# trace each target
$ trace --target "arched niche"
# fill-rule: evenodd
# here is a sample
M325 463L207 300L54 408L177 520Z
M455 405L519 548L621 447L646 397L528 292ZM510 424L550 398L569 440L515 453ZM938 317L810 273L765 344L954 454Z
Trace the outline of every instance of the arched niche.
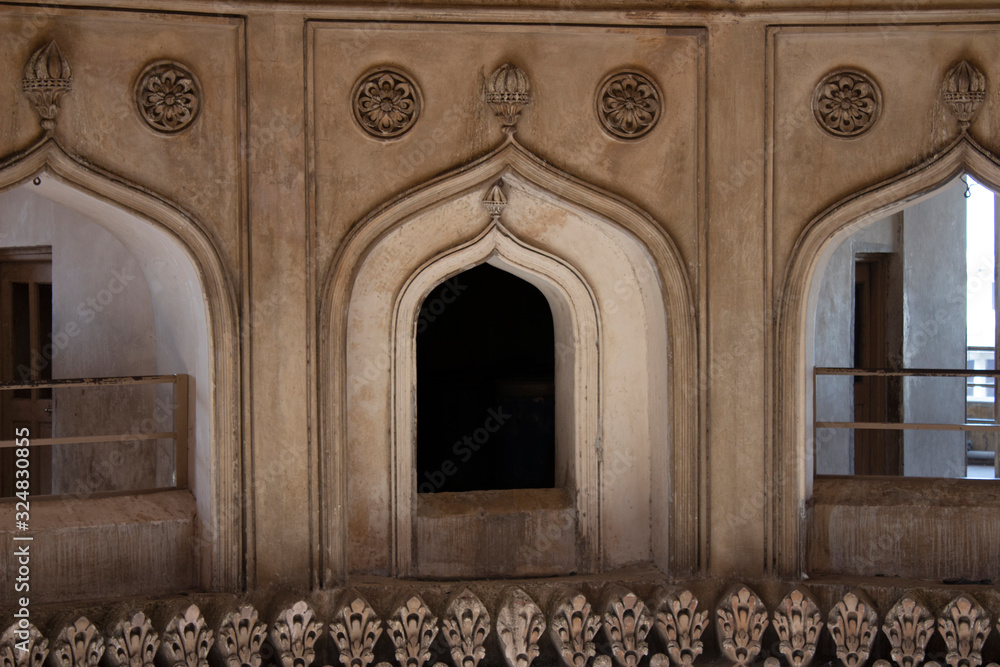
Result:
M830 207L811 221L796 242L778 296L778 351L775 444L772 460L773 479L772 532L775 551L774 567L778 573L787 576L799 576L804 573L806 553L810 538L810 508L814 500L813 386L811 380L814 369L815 313L823 272L836 248L855 231L934 194L964 173L971 174L979 183L1000 192L1000 162L971 138L964 135L944 150L925 162L901 174L851 195ZM947 550L962 540L935 540L945 551L923 559L929 562L940 562L955 556ZM901 515L896 519L891 517L880 527L887 532L895 531L893 520L904 524L908 519ZM942 517L940 528L954 527L955 523ZM866 548L867 543L859 541L860 549ZM884 480L878 483L889 485L894 483Z
M343 244L326 283L322 301L320 359L321 484L316 500L320 510L322 583L335 583L351 573L442 576L446 563L423 561L415 534L418 505L413 482L413 343L420 301L441 281L485 260L532 283L545 293L557 322L557 339L572 349L557 372L557 384L574 386L561 400L573 410L559 410L560 443L574 442L563 478L575 519L562 518L557 540L565 543L583 535L581 550L552 558L527 554L547 572L594 571L649 561L665 570L687 571L696 567L699 550L694 326L690 292L677 250L654 222L631 206L556 171L511 141L486 157L401 197L362 221ZM509 198L500 226L494 226L479 200L501 175ZM433 533L439 541L422 540L424 552L443 553L463 547L453 526ZM536 505L564 511L567 505L542 499ZM514 541L530 531L522 521Z
M193 543L198 570L194 578L197 586L220 590L236 590L242 586L242 521L238 406L237 318L234 293L214 244L199 226L173 205L112 175L82 163L62 150L56 141L50 139L0 165L0 193L23 188L32 197L52 201L100 225L132 254L146 279L154 316L157 374L187 373L193 377L189 434L194 445L189 449L188 478L196 509ZM59 501L85 504L90 500Z

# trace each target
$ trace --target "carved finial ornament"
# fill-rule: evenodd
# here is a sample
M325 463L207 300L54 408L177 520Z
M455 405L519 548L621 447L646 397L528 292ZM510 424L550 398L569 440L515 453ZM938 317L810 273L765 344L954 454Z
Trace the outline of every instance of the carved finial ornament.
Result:
M774 612L774 625L779 637L779 650L786 658L792 667L806 667L811 661L816 651L818 638L823 626L823 622L818 607L810 594L802 588L796 588L785 597Z
M953 67L944 78L941 90L943 100L958 120L961 131L966 132L986 95L986 77L981 71L966 60L962 60Z
M629 590L613 597L608 603L604 614L603 625L605 635L610 643L613 657L621 667L636 667L648 651L648 645L645 640L652 625L652 619L646 606L640 598Z
M895 663L901 667L918 667L924 660L926 646L934 629L935 620L926 607L919 599L911 596L905 596L898 600L885 616L882 628L891 645L890 655Z
M948 649L946 660L950 667L977 667L982 664L982 649L991 630L990 616L975 598L963 594L951 601L943 610L937 621L938 632L944 639Z
M484 642L490 631L490 616L483 604L470 590L466 589L449 602L442 624L444 636L448 644L452 658L456 667L476 667L485 656Z
M161 133L172 134L183 130L191 125L197 117L200 110L201 98L200 86L191 71L185 66L173 61L162 61L152 63L146 67L137 80L135 94L136 102L140 115L149 127Z
M491 221L495 224L499 222L503 211L507 204L507 199L503 191L503 184L502 179L498 179L495 184L491 186L481 203L491 215Z
M130 617L120 621L116 624L107 641L109 648L106 652L111 662L117 667L153 667L154 659L160 644L158 634L153 630L151 621L140 611Z
M41 127L49 133L54 130L59 110L59 100L63 94L70 91L72 87L72 71L69 63L53 40L43 47L34 52L25 65L22 80L22 90L33 105L39 117Z
M192 603L183 614L174 618L168 625L164 634L161 649L165 656L169 667L208 667L207 656L214 642L214 633L208 626L198 607Z
M417 121L422 107L422 97L419 88L411 77L400 69L389 67L382 67L365 74L356 81L352 94L352 106L354 118L360 127L369 135L377 139L393 139L409 131Z
M703 650L703 644L700 638L707 624L708 618L708 611L697 612L698 600L690 591L673 592L663 596L658 604L655 619L655 626L666 646L668 656L673 663L682 666L691 666Z
M507 593L501 606L496 623L498 639L506 661L509 667L529 667L539 653L538 643L547 626L544 616L539 608L529 595L519 588L514 588Z
M361 596L357 596L338 612L336 619L330 626L330 631L339 650L341 662L346 667L368 667L374 659L374 647L382 632L381 622L372 607Z
M496 70L487 81L487 101L501 120L503 132L508 135L514 134L521 110L531 102L530 87L527 75L518 67L510 63L506 63Z
M599 87L596 100L597 111L602 127L613 136L623 139L638 139L651 131L659 119L661 112L661 95L657 86L650 78L636 71L623 71L611 75L605 79Z
M832 72L822 79L815 89L812 105L815 117L820 127L833 136L844 138L856 137L871 129L880 116L882 105L882 95L879 86L869 75L855 70L845 69Z
M18 621L10 625L0 637L0 664L4 667L42 667L48 655L48 640L44 638L35 626L29 622L22 623Z
M836 655L846 667L860 667L866 663L878 630L877 614L871 601L860 591L853 591L846 594L831 610L828 619L828 628L836 647Z
M281 611L272 626L270 632L271 641L277 650L283 667L309 667L315 659L315 644L322 631L322 625L315 620L315 614L307 602L300 600L287 609Z
M236 612L231 612L225 615L220 625L217 647L225 662L226 667L259 667L262 663L261 649L266 636L267 625L258 620L258 613L251 605L244 605Z
M600 627L600 617L592 612L592 608L583 594L571 594L561 600L551 616L550 634L563 662L566 667L586 667L588 660L596 654L596 648L593 640Z
M761 637L769 622L765 606L758 596L746 586L737 584L730 588L723 596L716 613L716 627L721 651L733 663L742 667L748 666L761 651Z

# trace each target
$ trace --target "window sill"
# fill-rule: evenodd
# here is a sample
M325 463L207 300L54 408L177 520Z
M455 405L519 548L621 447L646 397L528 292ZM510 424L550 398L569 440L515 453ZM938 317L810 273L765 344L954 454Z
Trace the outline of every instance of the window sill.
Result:
M572 500L568 492L562 488L528 489L493 490L462 492L442 492L426 494L418 494L417 515L422 518L437 518L472 515L494 515L514 514L542 510L563 510L572 508Z

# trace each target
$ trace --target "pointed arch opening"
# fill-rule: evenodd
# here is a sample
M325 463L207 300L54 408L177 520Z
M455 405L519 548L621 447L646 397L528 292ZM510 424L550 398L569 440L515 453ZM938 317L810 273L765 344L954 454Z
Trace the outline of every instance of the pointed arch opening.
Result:
M968 477L968 340L967 231L965 189L958 176L967 173L996 192L1000 166L971 139L962 138L928 163L834 205L810 225L797 244L786 277L779 330L782 358L779 381L780 418L776 478L784 482L777 487L775 514L778 566L788 573L881 575L929 578L997 576L989 555L999 547L995 537L976 529L981 514L995 512L993 482L963 478ZM880 539L855 539L861 535L880 535ZM948 535L931 541L929 535Z
M78 389L55 398L50 412L56 435L155 434L185 422L186 457L168 439L101 443L53 453L52 491L63 496L32 503L40 524L60 529L44 541L45 548L62 549L65 542L92 544L94 548L65 550L75 558L38 559L60 569L42 573L46 582L38 599L68 600L76 597L151 594L190 589L238 589L242 584L242 511L239 500L238 382L237 356L232 348L237 326L233 293L214 245L197 225L169 203L74 159L51 140L0 167L0 246L10 249L41 245L52 249L51 339L34 362L49 367L53 377L187 376L188 397L156 389L123 387L105 397L98 390ZM100 590L81 590L79 571L97 573L87 581L102 581ZM79 516L104 516L106 521L73 522ZM127 503L114 500L132 492Z

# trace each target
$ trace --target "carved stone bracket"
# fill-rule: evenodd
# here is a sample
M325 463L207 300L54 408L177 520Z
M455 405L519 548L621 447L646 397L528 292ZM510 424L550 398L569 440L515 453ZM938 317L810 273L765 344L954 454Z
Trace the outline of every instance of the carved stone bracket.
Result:
M179 132L190 126L198 116L201 104L201 90L197 80L188 67L173 61L158 61L148 65L138 77L135 89L135 98L139 114L148 126L160 133L171 134Z
M450 652L456 667L476 667L485 656L484 642L490 631L490 616L483 604L470 590L466 589L449 601L442 624L445 638L450 648Z
M61 52L56 43L53 41L34 52L25 65L22 80L22 90L34 107L42 128L50 133L54 130L59 110L59 101L62 95L72 90L72 70L68 61Z
M865 594L859 591L852 591L845 595L830 612L828 619L828 628L836 647L836 655L846 667L861 667L868 659L878 628L878 618L874 606Z
M637 71L626 70L609 75L599 86L596 97L596 107L599 120L603 129L613 136L622 139L637 139L649 133L656 125L661 114L662 97L658 88L651 78Z
M26 628L21 627L16 621L6 629L0 639L0 667L42 667L48 655L48 642L33 624L28 623Z
M358 79L354 86L351 99L354 118L360 127L369 135L378 139L393 139L406 133L415 125L422 108L422 96L419 88L412 78L400 69L389 67L381 67L365 74Z
M806 667L811 661L816 652L817 642L823 623L818 607L809 592L801 588L795 588L783 599L773 614L774 625L779 637L779 650L786 658L792 667Z
M640 661L648 652L646 638L652 625L652 618L644 602L629 590L612 597L606 606L603 621L604 632L610 644L613 657L621 667L636 667Z
M594 657L596 649L593 639L600 627L600 618L592 612L592 607L583 594L576 593L566 595L561 598L551 614L550 636L566 667L586 667L588 660Z
M547 627L544 616L539 608L529 595L519 588L513 588L505 594L496 623L497 634L502 651L509 667L529 667L539 653L538 641Z
M330 631L339 650L341 661L345 667L367 667L374 659L374 647L382 632L382 625L373 608L361 597L352 594L353 600L341 608L335 620L330 626Z
M724 594L716 612L716 626L720 649L725 656L737 666L747 667L761 651L761 637L769 622L764 604L754 592L744 585L736 584Z
M310 667L315 659L315 644L323 629L321 623L315 620L315 613L306 601L298 601L289 608L280 612L272 625L270 632L271 641L278 653L283 667Z
M196 605L190 605L183 614L172 619L168 625L162 641L161 650L170 667L208 667L207 656L214 642L214 633L207 625L204 618Z
M700 638L708 622L708 611L697 612L698 601L691 592L684 590L679 592L672 592L661 596L656 606L655 626L666 646L667 654L675 665L690 666L703 651L703 644Z
M153 667L154 659L160 645L159 636L153 629L150 620L140 611L135 613L130 617L119 621L112 630L107 640L110 650L106 651L109 661L117 667Z
M882 92L872 77L858 70L844 69L831 72L819 82L814 93L812 105L815 117L820 127L833 136L844 138L851 138L863 134L872 128L880 116L882 107Z
M892 647L890 655L895 663L901 667L918 667L924 660L926 646L934 629L935 620L919 598L907 595L897 601L885 616L882 628Z
M501 120L503 132L508 135L513 135L522 109L529 104L531 100L529 79L522 70L512 63L506 63L497 69L490 77L487 82L486 98L497 116Z
M962 60L953 67L946 75L941 86L941 92L942 98L950 110L957 119L962 133L966 132L984 99L986 95L986 77L981 71L966 60Z
M422 667L430 658L430 646L438 632L437 620L419 595L414 595L401 605L387 622L390 637L396 648L395 655L400 667Z
M61 667L96 667L104 653L104 639L93 624L85 617L80 617L73 624L62 629L54 643L52 652Z
M236 612L230 612L224 616L220 625L216 648L224 660L226 667L259 667L262 663L261 648L266 637L267 625L259 620L257 611L251 605L244 605Z
M944 639L948 649L946 660L950 667L978 667L982 662L982 648L991 630L991 622L988 614L982 606L971 596L963 594L953 600L946 606L937 620L937 627L940 634Z

